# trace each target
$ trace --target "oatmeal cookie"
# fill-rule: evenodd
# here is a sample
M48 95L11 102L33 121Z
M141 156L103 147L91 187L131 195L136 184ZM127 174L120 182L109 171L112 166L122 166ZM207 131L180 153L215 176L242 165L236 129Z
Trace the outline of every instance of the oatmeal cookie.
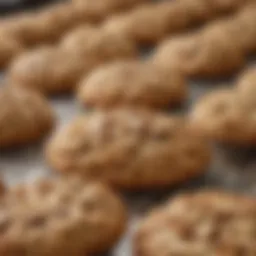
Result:
M205 172L210 162L210 150L206 141L188 127L182 118L173 117L163 114L140 110L122 109L117 110L93 112L80 117L67 126L58 131L49 142L46 148L46 157L51 167L63 173L76 173L85 177L106 181L112 185L120 188L131 189L138 189L155 188L173 185L188 180L193 177L199 176Z
M14 188L10 188L0 200L0 235L1 239L0 246L0 252L1 256L25 255L38 256L45 256L68 255L76 256L104 251L109 249L116 243L123 231L126 224L126 212L122 202L110 189L103 185L86 181L72 177L67 178L50 180L39 180L31 184L23 184Z
M241 93L236 89L220 89L203 96L195 105L190 115L191 124L201 131L201 132L218 141L226 144L243 145L255 145L256 141L256 124L254 118L256 103L251 94L250 96L246 93Z
M109 31L126 36L138 44L145 45L151 45L155 44L161 40L169 34L182 29L186 27L188 23L187 20L187 14L183 8L178 2L167 1L163 2L150 3L143 5L125 14L116 15L106 21L103 28Z
M216 29L212 30L207 28L196 33L175 37L164 41L157 49L151 61L160 68L166 69L168 70L175 69L190 77L209 78L227 76L239 70L245 64L245 57L243 53L236 44L237 43L231 41L230 39L221 29L217 30Z
M224 256L245 255L249 256L256 255L256 239L255 235L256 225L256 203L255 199L223 192L211 191L201 191L188 194L178 195L165 205L150 213L141 223L134 239L134 256L168 256L173 255L186 256L213 255Z
M188 88L185 80L178 72L164 72L141 62L129 61L120 61L105 65L92 72L89 76L82 80L77 95L82 103L88 106L107 108L119 105L143 106L153 108L157 108L166 107L183 103L186 100Z
M54 122L54 116L53 111L51 107L45 99L40 95L34 92L18 88L5 87L0 89L0 148L8 148L14 146L19 146L28 144L34 142L38 140L44 136L50 131L53 126Z

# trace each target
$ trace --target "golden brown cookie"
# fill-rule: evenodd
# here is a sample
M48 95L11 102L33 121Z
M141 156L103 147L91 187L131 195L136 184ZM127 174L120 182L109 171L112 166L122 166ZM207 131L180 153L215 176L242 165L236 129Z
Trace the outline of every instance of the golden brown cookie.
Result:
M206 191L200 191L187 194L179 195L160 208L150 213L142 222L138 230L134 240L134 256L169 256L173 255L186 256L203 256L210 255L227 256L244 255L251 256L256 255L256 240L255 236L256 224L256 199L232 194L224 192Z
M152 58L153 63L159 67L168 70L175 69L180 71L184 74L192 77L207 78L226 76L232 74L241 68L245 62L245 58L242 51L238 47L235 42L231 41L229 37L220 29L219 30L206 28L206 29L196 33L175 37L167 40L160 44Z
M32 184L24 184L14 188L10 188L4 196L0 198L0 234L1 238L0 249L1 256L25 255L38 256L45 256L68 255L76 256L108 250L116 243L123 231L126 224L126 213L123 205L119 198L110 190L105 186L100 184L89 182L85 182L78 178L71 177L55 180L39 180Z
M130 41L125 38L118 35L112 35L103 33L96 29L87 27L83 29L81 27L76 33L64 38L62 44L59 46L45 46L23 54L11 64L7 74L7 78L10 83L14 85L29 88L48 94L53 94L69 92L75 89L78 81L96 66L109 61L117 59L127 59L134 58L137 53L136 49ZM91 37L88 39L87 35Z
M28 144L36 141L40 139L44 136L50 131L53 126L54 122L54 116L53 111L51 107L45 99L40 95L34 92L22 89L5 87L0 89L0 148L9 148L15 146L20 146Z
M51 167L63 173L76 173L88 178L92 178L102 180L120 188L131 189L138 189L155 188L172 185L188 180L205 172L210 162L210 151L206 141L189 129L184 121L177 117L173 117L163 114L137 110L119 109L114 111L104 112L99 112L95 111L86 115L80 117L66 127L57 132L49 142L46 148L46 157Z
M93 58L101 62L111 61L117 59L136 58L139 54L137 47L134 43L125 36L117 34L107 31L103 30L99 27L93 27L85 25L86 26L81 26L71 32L64 37L60 44L60 48L73 52L77 53L81 55L85 58Z
M45 46L23 54L12 63L7 73L7 79L11 86L28 88L47 94L55 94L69 92L73 90L76 85L78 78L90 70L94 63L88 59L86 63L81 55L72 53L58 48Z
M220 142L237 145L255 145L256 141L256 124L254 119L254 115L256 108L256 102L254 98L247 95L239 93L236 89L220 89L202 97L196 104L191 113L190 117L192 125L208 136Z
M113 17L107 20L103 27L107 30L115 33L124 35L131 39L138 44L147 45L155 44L165 37L169 33L177 31L182 29L187 26L187 20L186 13L183 8L178 2L173 2L168 1L162 2L150 3L143 5L131 11L124 14L120 14Z
M158 70L154 67L141 62L129 61L119 61L102 66L95 70L87 77L81 80L80 87L77 94L78 97L82 103L89 106L105 108L123 105L138 106L143 106L153 108L158 108L171 106L183 103L186 100L188 88L185 80L178 72L166 72L162 70Z

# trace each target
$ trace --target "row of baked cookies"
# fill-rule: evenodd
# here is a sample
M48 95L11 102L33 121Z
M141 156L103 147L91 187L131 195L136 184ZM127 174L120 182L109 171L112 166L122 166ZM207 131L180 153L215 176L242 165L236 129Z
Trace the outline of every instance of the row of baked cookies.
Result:
M72 177L53 180L41 180L29 185L21 185L14 188L2 190L0 198L0 235L1 239L0 252L2 256L16 256L20 255L43 256L69 255L76 256L87 256L107 250L114 246L123 234L127 223L127 213L122 200L105 185ZM208 255L233 256L237 255L252 256L256 254L255 232L256 226L256 199L222 192L206 191L196 192L178 195L161 207L148 214L139 224L135 232L132 245L133 249L132 256L160 256L179 255L183 256Z
M134 109L117 109L110 111L95 111L82 115L67 126L57 131L46 147L46 155L47 161L53 169L64 173L75 173L86 178L92 178L108 182L112 185L129 189L152 188L172 185L202 174L210 164L210 149L206 141L190 128L185 118L170 116L153 111ZM53 127L54 121L54 115L50 107L43 97L31 91L15 88L2 88L0 93L2 107L0 113L0 149L7 149L17 146L24 146L36 141L47 135Z
M244 66L247 55L255 53L256 47L256 32L255 28L256 20L256 5L254 3L245 7L245 8L234 16L213 22L206 26L202 30L168 39L161 43L153 54L152 60L158 67L169 70L176 69L186 76L194 78L212 78L231 75Z
M0 46L0 66L4 67L14 58L24 51L34 46L58 41L68 31L82 23L91 24L109 17L111 14L139 6L133 10L111 17L103 24L103 28L114 33L128 37L138 44L150 44L158 42L169 34L173 34L206 22L227 13L233 13L253 1L249 0L240 1L238 0L223 1L215 0L193 0L171 1L158 2L154 3L147 0L127 0L123 1L115 0L101 1L88 0L84 1L75 1L57 5L44 10L31 13L26 13L21 15L6 19L0 22L1 26L0 33L1 37ZM150 2L143 5L138 5L145 2Z
M120 76L134 69L132 77L136 74L145 77L146 71L154 74L160 72L172 72L174 79L168 87L151 86L155 91L150 94L150 90L144 95L157 97L156 91L163 98L162 106L169 102L181 103L185 98L185 86L176 77L186 76L199 77L215 77L232 74L244 65L247 54L255 51L256 36L254 26L256 14L256 5L254 4L245 8L236 15L221 21L215 22L196 32L183 36L172 37L160 44L148 61L150 68L142 71L135 71L134 64L121 64L118 69L116 63L108 65L105 70L101 66L99 70L93 71L98 66L121 59L133 59L138 57L138 51L132 38L128 39L125 35L110 32L100 27L81 26L63 38L59 45L40 48L24 54L14 61L7 72L7 79L9 83L34 89L47 94L55 94L75 90L80 82L86 80L91 72L90 77L105 77L101 79L108 85L114 77L120 84ZM114 102L114 94L121 90L125 91L122 84L117 86L100 86L102 94L101 103ZM94 99L100 92L94 84L95 89L89 91L88 98ZM131 86L135 87L137 83L135 78ZM174 95L169 97L170 93Z
M141 3L148 1L149 0L123 0L125 1L113 0L98 1L92 0L88 0L84 1L70 1L63 3L56 4L52 6L48 6L42 10L38 10L31 12L26 12L3 18L0 22L0 66L3 67L7 65L11 60L21 53L32 47L47 43L53 43L59 40L65 33L81 24L85 23L92 24L100 21L112 14L132 8Z

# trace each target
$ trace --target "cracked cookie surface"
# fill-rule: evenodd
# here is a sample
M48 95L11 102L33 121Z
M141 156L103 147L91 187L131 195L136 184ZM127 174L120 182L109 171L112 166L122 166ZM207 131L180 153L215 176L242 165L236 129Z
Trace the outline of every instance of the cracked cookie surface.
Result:
M143 220L134 239L135 256L168 256L172 255L187 256L199 256L212 255L227 256L244 255L251 256L256 254L256 203L255 199L231 194L223 192L207 191L201 191L177 196L161 208L156 209Z
M210 162L210 150L206 141L186 127L186 124L182 118L174 117L169 117L168 115L140 110L120 109L111 111L95 111L78 118L66 127L57 132L49 142L46 148L46 157L51 167L63 173L76 173L82 176L105 181L114 186L127 189L134 189L155 188L172 185L185 181L202 174L206 171Z
M141 62L129 61L121 61L105 65L95 70L87 77L81 81L77 95L78 99L85 105L94 107L107 108L117 106L140 106L152 108L159 108L180 105L185 101L188 93L188 90L185 78L177 72L165 72L154 67Z
M76 256L103 251L111 248L119 238L123 231L126 223L126 213L123 205L119 198L110 190L105 186L97 183L87 182L75 177L69 177L67 178L51 180L47 179L43 180L39 180L32 184L24 184L8 190L0 199L0 252L2 256L24 255L39 256L72 255Z

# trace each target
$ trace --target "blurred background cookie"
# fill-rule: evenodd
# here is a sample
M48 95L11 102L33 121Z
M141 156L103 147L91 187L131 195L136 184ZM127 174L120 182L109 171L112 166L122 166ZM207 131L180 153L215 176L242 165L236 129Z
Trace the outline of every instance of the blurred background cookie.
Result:
M52 46L44 46L22 54L12 62L7 72L7 81L13 85L32 89L49 95L70 92L76 89L77 85L81 78L89 74L93 69L102 64L116 60L123 59L132 59L137 58L138 51L134 44L126 38L115 34L110 34L93 27L84 26L77 29L64 37L60 45Z
M165 108L182 104L186 99L188 92L186 81L183 76L177 72L166 72L163 70L159 70L155 67L139 61L120 61L104 65L95 70L87 77L81 80L77 95L78 99L86 106L93 107L105 108L123 106L136 106L154 108Z

